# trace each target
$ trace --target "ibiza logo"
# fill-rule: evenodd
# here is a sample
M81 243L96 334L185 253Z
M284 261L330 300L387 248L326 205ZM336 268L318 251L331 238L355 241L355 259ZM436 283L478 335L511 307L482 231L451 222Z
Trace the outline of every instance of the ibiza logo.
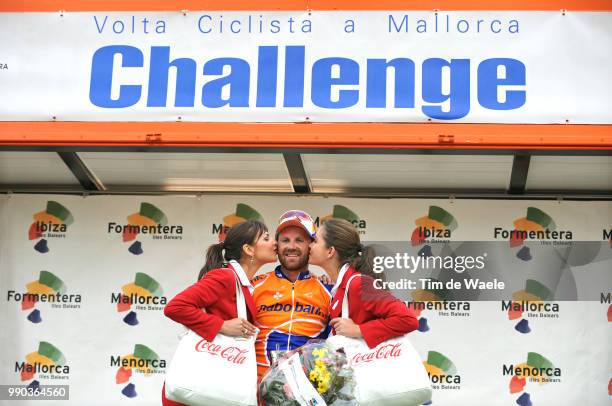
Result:
M145 377L149 377L154 374L165 374L166 360L160 359L155 351L143 344L135 344L134 349L132 353L124 356L110 356L110 367L119 367L115 376L115 381L118 386L127 383L122 389L120 393L129 398L133 398L137 396L136 385L131 381L135 380L134 374L139 374Z
M402 343L397 343L395 344L390 344L382 345L374 351L363 353L358 353L353 356L351 360L351 364L353 365L361 363L368 363L377 360L384 360L388 359L397 358L401 356L402 350Z
M48 201L45 211L38 212L33 215L34 221L29 228L28 235L29 241L38 240L34 247L35 250L40 253L46 253L50 251L48 244L48 239L59 238L65 238L68 228L74 221L72 214L67 208L58 202L54 201Z
M461 389L461 375L458 374L457 369L453 361L445 355L436 351L429 351L427 358L423 363L432 384L432 389L455 390Z
M422 315L422 311L438 311L438 316L445 317L469 317L471 314L471 305L469 301L456 301L451 291L445 288L437 289L432 286L444 286L441 282L434 278L428 278L427 289L418 289L411 292L412 301L406 303L407 307L413 310L419 322L418 331L424 333L430 331L430 326L427 318Z
M333 208L332 213L324 216L322 218L318 217L314 218L314 222L317 228L321 226L326 220L333 218L339 219L343 219L353 224L360 235L365 235L367 230L367 222L349 208L341 205L334 205Z
M80 294L71 293L71 294L66 293L66 286L62 280L57 276L49 271L44 270L39 273L39 278L26 284L26 292L22 293L11 290L7 290L7 301L21 302L21 310L30 312L26 319L32 323L38 324L42 322L41 311L37 308L37 304L44 303L49 303L52 309L74 309L82 307L80 304L82 299Z
M451 213L444 209L438 206L429 206L428 215L416 219L415 222L416 227L413 231L411 237L411 243L413 247L419 246L428 242L432 243L437 242L448 242L452 237L452 232L457 229L458 225L457 221ZM418 251L418 255L428 257L432 255L431 246L426 244Z
M45 341L41 341L38 346L38 350L30 353L26 355L26 361L15 362L15 373L19 373L22 382L32 381L28 384L28 388L38 388L40 385L40 379L64 380L69 378L70 368L66 361L64 354L54 345Z
M553 297L552 291L537 280L527 279L524 290L514 292L512 296L513 301L501 301L501 310L507 313L509 320L513 320L522 319L514 326L515 330L523 334L531 333L531 329L528 319L542 319L546 318L550 319L559 318L559 313L560 309L558 303L552 303Z
M493 231L493 237L496 239L507 239L511 248L521 247L517 252L516 257L524 261L529 261L533 258L529 246L524 246L525 240L541 240L547 244L556 244L558 245L573 239L572 231L558 231L555 223L551 216L546 213L542 210L535 207L527 207L527 216L514 220L514 229L508 230L501 227L495 227Z
M111 293L111 304L116 304L117 312L121 313L129 311L123 319L123 322L131 326L135 326L139 324L136 311L161 311L167 302L167 298L163 294L163 289L159 283L152 277L142 272L137 272L133 283L130 283L123 286L120 293Z
M183 232L183 225L168 225L168 220L164 212L154 205L147 202L141 202L139 212L131 214L127 217L128 223L123 225L113 222L109 222L107 226L107 233L121 234L124 243L131 243L128 249L129 252L135 255L140 255L144 252L142 246L142 242L136 238L141 239L149 234L153 240L181 240Z
M249 220L264 222L262 215L257 210L246 204L242 203L238 203L234 213L231 213L223 217L223 222L221 223L212 225L212 235L218 234L218 238L219 242L224 241L226 235L230 228L234 226Z
M198 352L205 352L212 355L218 356L222 359L230 363L240 365L244 364L247 359L248 353L248 349L242 349L238 347L231 346L225 347L203 339L196 344L195 349Z
M509 386L509 390L511 394L515 394L522 393L515 402L521 406L532 406L531 395L524 390L528 382L536 383L540 386L549 383L557 383L561 382L561 377L562 373L561 369L554 366L552 362L542 355L535 352L529 352L527 355L527 362L516 365L512 364L509 365L505 364L501 367L503 376L512 376Z

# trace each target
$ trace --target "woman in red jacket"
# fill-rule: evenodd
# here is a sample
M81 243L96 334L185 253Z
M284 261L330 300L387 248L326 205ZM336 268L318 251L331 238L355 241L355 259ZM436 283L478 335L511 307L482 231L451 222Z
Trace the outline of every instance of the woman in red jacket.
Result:
M389 339L404 335L418 328L418 320L410 309L386 290L378 289L374 286L374 279L379 278L372 270L374 251L373 247L364 247L360 242L359 234L350 222L340 219L329 219L322 224L310 246L309 263L323 268L335 284L332 290L332 298L330 314L331 324L336 334L357 338L363 338L368 346L372 348ZM348 288L349 319L341 318L342 304L349 279L356 274L361 275L353 279Z
M258 221L247 221L230 228L224 241L210 246L206 255L206 262L199 275L198 282L176 295L164 308L164 314L173 320L184 325L208 341L212 341L219 332L226 335L249 337L257 333L254 323L256 311L252 296L253 288L251 280L257 271L262 265L276 261L276 242L269 234L266 226ZM236 278L240 281L246 302L248 321L237 317L236 298ZM174 406L182 404L166 399L164 386L162 390L162 405L167 406Z

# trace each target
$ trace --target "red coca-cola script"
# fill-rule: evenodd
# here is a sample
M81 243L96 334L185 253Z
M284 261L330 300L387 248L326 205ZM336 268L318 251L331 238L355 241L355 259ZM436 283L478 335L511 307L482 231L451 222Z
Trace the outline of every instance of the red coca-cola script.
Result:
M363 353L358 353L353 356L351 363L354 364L369 362L376 360L394 358L398 358L401 354L401 349L402 343L395 344L390 344L384 345L374 351Z
M223 359L231 363L238 364L242 364L246 361L247 355L248 350L237 347L229 346L231 347L225 347L203 339L197 343L194 349L199 352L206 352L213 355L219 356Z

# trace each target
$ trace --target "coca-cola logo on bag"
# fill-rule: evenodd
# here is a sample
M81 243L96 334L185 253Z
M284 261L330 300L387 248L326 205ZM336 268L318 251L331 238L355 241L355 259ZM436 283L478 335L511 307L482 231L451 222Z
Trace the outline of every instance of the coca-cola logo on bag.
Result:
M247 358L247 354L248 350L235 347L224 347L215 343L206 341L207 340L203 339L197 343L194 349L199 352L206 352L212 355L220 356L222 359L226 360L231 363L238 364L244 364Z
M395 344L389 344L382 346L374 351L369 352L365 353L358 353L353 356L351 363L354 364L369 362L382 359L396 358L401 355L401 349L402 343Z

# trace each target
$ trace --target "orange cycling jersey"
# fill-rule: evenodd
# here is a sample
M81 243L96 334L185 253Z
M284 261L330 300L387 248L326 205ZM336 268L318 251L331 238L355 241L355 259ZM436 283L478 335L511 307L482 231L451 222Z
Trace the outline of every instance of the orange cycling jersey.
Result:
M328 327L331 296L330 294L331 286L322 283L308 272L301 272L295 282L291 282L283 273L278 266L274 271L258 276L253 280L254 290L253 296L256 308L256 322L260 330L255 345L259 379L267 371L270 365L270 351L277 350L292 350L304 344L311 338L327 338L329 331Z

